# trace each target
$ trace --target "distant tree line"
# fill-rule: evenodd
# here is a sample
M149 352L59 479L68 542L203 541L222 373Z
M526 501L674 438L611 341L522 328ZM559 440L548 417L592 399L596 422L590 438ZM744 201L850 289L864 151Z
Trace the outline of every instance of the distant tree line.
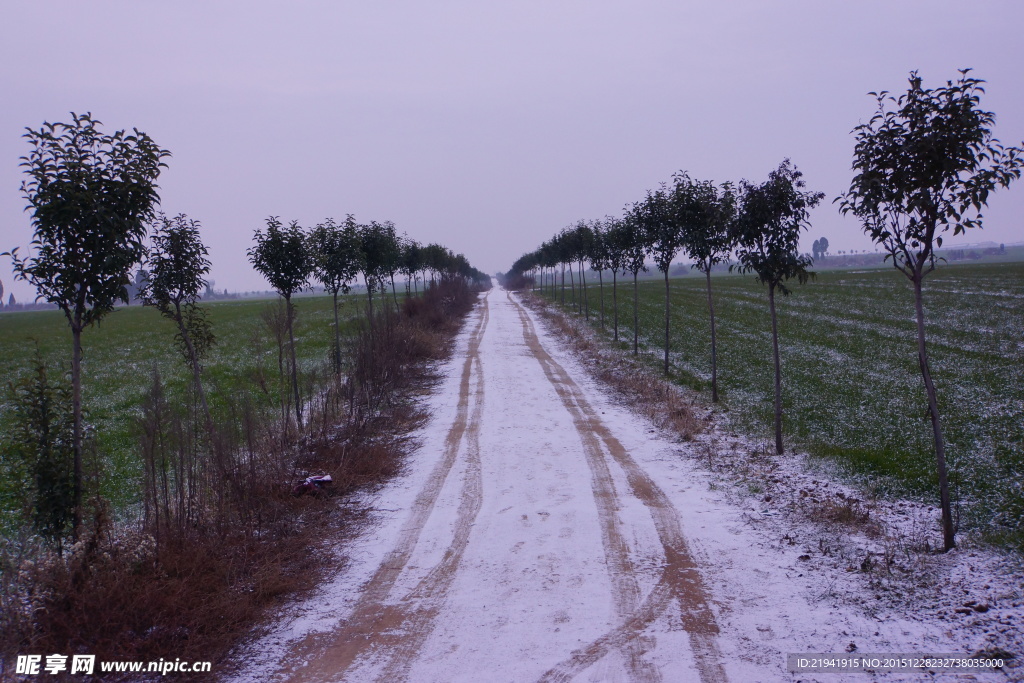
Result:
M752 273L767 287L775 364L775 432L777 453L782 453L781 362L778 353L778 331L775 304L776 293L790 294L789 280L805 283L811 276L811 259L798 253L799 234L809 227L808 212L822 200L824 193L807 191L800 171L787 159L763 182L717 183L692 178L687 172L678 172L672 179L625 208L622 217L577 222L514 263L506 276L528 277L531 283L554 293L560 275L562 303L566 302L565 273L569 272L570 297L580 312L590 311L586 303L586 265L599 274L600 324L604 328L604 271L611 271L613 308L613 339L618 340L618 275L633 276L633 354L639 353L638 276L652 260L663 276L665 286L663 372L670 373L671 314L669 273L672 263L683 253L689 254L695 268L705 275L711 335L711 378L712 400L718 402L717 345L711 273L716 266L737 258L730 268ZM578 274L581 296L576 296L575 270Z
M266 230L257 229L254 236L255 243L247 252L253 267L264 276L285 302L291 377L296 419L301 428L302 408L295 357L293 324L295 311L291 296L310 287L310 280L315 279L333 298L335 336L334 359L336 369L341 367L341 340L338 307L338 293L346 293L361 273L367 294L367 319L374 320L374 293L378 291L385 302L389 282L395 309L399 307L395 275L406 277L406 296L418 294L421 278L426 288L428 274L432 284L440 277L460 278L476 286L485 287L490 280L489 276L474 268L464 256L438 244L422 245L405 235L398 235L394 224L390 221L359 224L350 213L341 224L330 218L307 231L294 220L286 227L274 215L266 220Z

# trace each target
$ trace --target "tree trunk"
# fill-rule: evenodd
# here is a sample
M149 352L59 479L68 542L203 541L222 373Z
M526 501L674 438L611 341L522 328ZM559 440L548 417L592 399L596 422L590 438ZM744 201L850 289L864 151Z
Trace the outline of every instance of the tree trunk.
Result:
M711 284L711 271L710 267L706 271L708 304L710 317L711 337L711 359L712 381L712 400L717 403L719 399L717 387L717 364L716 341L716 329Z
M775 304L775 283L769 283L769 298L772 328L773 353L775 374L774 379L774 423L776 447L777 454L782 455L784 451L782 437L782 411L780 355L778 341L777 320Z
M617 270L613 268L613 335L614 341L618 342L618 330L617 287Z
M341 370L341 354L340 331L340 327L338 309L338 290L334 290L333 294L335 330L335 370L336 374L340 374Z
M576 292L575 285L573 269L571 261L569 265L570 283L573 305L574 308L577 308Z
M634 335L633 354L638 355L638 271L634 271L633 275L634 285L634 322L633 326L634 330Z
M393 273L390 277L392 286L393 296L394 303L396 307L396 312L400 310L399 305L397 300L397 296Z
M585 319L589 322L589 303L585 277L585 271L583 263L581 261L580 266L582 301L582 305L585 312Z
M599 277L600 307L600 326L603 331L605 327L605 314L603 294L603 270L598 270Z
M565 265L563 262L561 272L561 305L564 306L565 304L565 289L564 285L565 285L564 279L565 273Z
M279 375L279 392L283 433L286 441L287 440L289 428L286 381L284 367L284 345L283 332L276 321L274 327L275 339L277 343Z
M293 307L290 300L290 296L285 297L289 339L289 346L291 362L291 372L293 392L298 427L301 430L303 424L302 415L302 410L297 379L297 365L293 329Z
M372 289L370 278L365 278L366 287L368 298L368 318L372 327L373 312L373 308Z
M922 290L923 274L918 270L912 279L914 288L916 316L917 322L919 363L926 390L935 444L940 490L940 501L944 542L944 550L948 551L955 547L955 534L952 515L943 437L935 387L931 376L926 345Z
M665 284L665 335L664 358L664 375L669 376L669 356L670 334L670 288L668 270L664 270Z
M223 472L223 466L219 458L219 452L215 444L214 427L201 377L199 361L195 348L185 325L181 314L180 305L176 302L176 321L179 327L179 331L186 346L193 375L193 380L205 422L206 435L211 453L219 469ZM179 515L179 537L184 533L183 525L188 521L193 519L193 510L196 506L195 502L196 494L196 485L199 476L196 470L198 465L190 450L187 481L187 495L181 481L176 482L179 492L179 509L184 510L184 515Z
M179 302L175 302L175 319L189 355L190 364L193 372L193 379L205 420L205 425L212 444L213 437L213 424L202 382L198 358L195 348L185 325Z
M82 498L83 490L82 481L83 437L81 383L81 371L82 351L81 340L82 326L80 322L81 316L76 314L76 321L72 323L73 345L72 368L72 399L73 421L73 493L72 530L74 540L78 540L82 519Z

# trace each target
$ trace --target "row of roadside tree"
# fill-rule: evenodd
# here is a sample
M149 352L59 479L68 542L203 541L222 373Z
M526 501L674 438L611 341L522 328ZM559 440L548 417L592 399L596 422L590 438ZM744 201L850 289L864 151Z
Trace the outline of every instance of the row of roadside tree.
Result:
M956 545L936 387L932 379L926 342L922 284L942 259L936 252L949 230L956 236L981 225L981 212L991 192L1020 178L1024 164L1023 147L1004 147L992 133L995 115L979 107L983 83L963 68L958 79L936 88L925 88L918 73L911 71L908 90L896 97L885 91L870 94L878 102L875 116L853 129L855 144L851 188L834 200L842 213L855 215L864 231L913 286L917 328L918 358L926 393L935 446L945 550ZM617 275L632 274L634 295L633 352L638 351L637 278L650 259L665 276L664 373L669 374L670 292L669 266L684 251L706 278L711 332L712 401L718 401L716 345L711 271L719 263L754 275L767 289L771 317L774 366L774 428L777 453L783 454L781 378L775 294L788 294L791 281L803 284L813 277L813 258L798 251L801 233L809 227L809 211L820 203L825 194L806 190L800 173L787 159L762 182L716 183L693 179L683 171L627 208L621 217L578 222L515 261L505 279L506 283L556 288L556 276L561 269L563 304L566 268L574 295L573 269L579 274L581 290L577 305L587 311L586 265L597 272L601 286L601 323L603 327L603 272L611 271L613 301L617 301ZM822 255L828 251L828 240L816 240L813 251ZM617 309L614 305L614 337L618 339Z
M31 151L20 160L27 177L22 186L34 230L31 253L23 258L15 248L10 253L16 278L34 286L38 299L55 305L64 313L72 333L69 443L32 442L28 449L41 458L55 448L71 451L67 471L50 488L47 519L37 524L47 537L59 542L69 527L76 539L82 522L84 425L82 403L82 333L112 312L119 301L127 304L131 273L144 264L149 272L140 294L144 304L155 307L177 326L176 340L190 371L208 434L214 431L202 379L203 358L216 340L200 302L211 266L198 222L183 214L170 218L159 213L158 177L171 154L139 130L106 134L92 114L73 115L69 123L47 123L24 134ZM349 215L341 225L330 219L307 231L294 222L285 228L275 216L267 220L266 229L255 231L255 243L247 252L254 267L265 276L286 302L295 417L301 428L302 416L294 348L292 295L308 287L314 278L335 296L335 373L341 372L341 346L337 315L337 298L362 273L366 287L371 321L373 293L384 292L389 279L396 306L395 275L403 274L417 291L420 281L457 278L483 287L490 279L469 264L467 259L438 244L424 246L397 234L392 222L359 224Z
M438 244L422 245L405 235L398 235L395 225L390 221L359 224L350 213L341 224L330 218L307 231L294 220L286 228L277 217L267 218L266 231L257 230L254 237L255 245L248 250L249 260L285 301L288 328L292 383L297 421L301 427L302 415L294 347L294 308L291 297L309 286L312 278L332 295L335 329L334 360L336 371L341 371L342 349L338 304L339 293L349 293L351 285L362 274L367 296L367 319L373 321L373 294L378 291L385 301L389 282L395 309L399 307L395 276L405 277L406 296L418 293L420 279L426 287L428 274L432 284L440 277L461 278L473 285L483 287L489 282L489 277L470 265L466 257Z
M84 647L102 659L151 660L172 650L186 659L217 660L234 645L264 607L312 583L323 554L309 550L350 518L329 497L379 482L397 470L409 445L404 432L420 419L401 396L430 377L425 361L439 359L460 321L490 280L461 256L438 244L422 246L399 234L390 222L325 221L309 229L271 217L255 231L249 260L280 294L278 301L228 306L214 313L203 299L212 265L199 222L183 213L172 217L160 213L156 181L170 154L141 131L106 133L91 115L72 115L72 121L29 130L23 190L35 232L29 253L9 252L17 278L35 287L39 299L59 307L71 328L70 387L65 387L63 361L55 373L38 351L32 369L10 384L0 437L0 498L3 528L0 537L0 657L10 662L19 650L58 652ZM82 335L129 299L132 272L147 276L134 278L140 300L174 325L174 342L147 329L156 323L137 309L120 322L146 338L105 354L125 366L106 373L103 359L82 348ZM334 316L295 330L293 294L308 289L313 281L333 294ZM113 392L123 397L116 421L129 438L105 453L89 413ZM154 361L148 388L109 381L140 370L141 358L163 356L146 344L174 344L181 361L174 368ZM339 320L339 297L361 278L369 297L349 300L347 320ZM112 512L107 492L120 488L122 507ZM396 291L405 276L406 300ZM211 353L220 336L222 354Z
M782 453L781 367L779 358L775 298L777 293L790 294L789 280L805 283L811 276L812 259L798 253L800 233L809 226L809 212L825 195L807 190L800 171L787 159L759 185L743 179L739 184L697 180L684 171L626 208L622 216L577 222L514 263L508 274L528 277L535 286L555 288L561 274L561 297L565 299L565 272L569 272L571 294L578 307L588 315L586 278L587 266L599 275L601 323L604 327L604 271L612 272L613 336L618 340L618 274L633 276L633 353L639 349L638 276L651 260L663 275L665 288L663 370L667 376L670 370L671 288L670 267L684 251L705 276L711 329L711 374L712 400L718 402L716 338L711 274L714 267L736 257L735 268L752 273L767 287L771 315L775 371L775 432L777 452ZM581 297L575 297L575 270L579 277Z

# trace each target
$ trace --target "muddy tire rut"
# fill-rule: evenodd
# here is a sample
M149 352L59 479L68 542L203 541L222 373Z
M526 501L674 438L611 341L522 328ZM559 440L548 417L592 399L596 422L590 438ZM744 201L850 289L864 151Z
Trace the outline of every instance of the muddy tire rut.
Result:
M658 671L643 661L642 631L675 600L690 638L701 682L726 681L715 639L718 629L697 567L690 555L680 527L679 515L666 495L637 463L603 423L587 401L581 388L545 350L540 342L531 319L521 305L508 294L508 299L516 308L522 322L524 339L566 408L571 413L591 470L594 493L602 523L604 546L615 592L615 601L622 624L580 649L545 673L541 681L568 681L606 654L610 647L622 648L627 654L633 681L661 681ZM649 510L664 551L664 563L659 582L641 605L638 588L615 512L619 505L609 469L608 456L625 471L630 490Z

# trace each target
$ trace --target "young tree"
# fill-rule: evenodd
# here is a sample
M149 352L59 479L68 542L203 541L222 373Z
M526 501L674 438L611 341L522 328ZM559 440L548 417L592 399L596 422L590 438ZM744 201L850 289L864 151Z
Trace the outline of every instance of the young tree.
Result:
M606 247L608 251L608 263L613 275L613 335L614 341L618 342L618 318L617 295L617 273L626 273L626 249L627 237L624 232L623 220L607 217L606 222L607 229L605 235Z
M579 306L584 313L585 317L589 322L589 306L586 288L585 272L586 262L590 256L594 239L592 230L586 221L580 220L572 231L573 256L576 261L580 278L580 293Z
M647 272L645 261L648 247L647 234L644 228L643 206L639 203L635 203L626 213L621 221L618 236L621 241L619 246L622 251L624 268L633 275L633 351L634 355L638 355L638 274L641 270Z
M592 222L591 226L592 238L589 255L590 267L599 274L600 318L600 325L603 331L605 327L605 310L603 294L603 271L610 267L610 252L607 240L607 223L599 219Z
M373 221L367 225L359 226L359 236L363 254L362 266L368 295L369 314L372 320L373 306L372 293L376 289L386 293L386 282L389 275L393 276L398 268L401 253L393 222L388 221L381 223ZM397 309L397 296L395 296L395 304Z
M685 221L690 219L685 213L672 211L667 190L663 187L653 192L648 192L644 201L638 204L640 218L645 237L645 241L658 269L663 273L665 286L665 317L664 358L663 369L666 377L669 373L670 326L670 293L669 272L672 262L683 247L682 235L685 228Z
M567 227L558 235L558 241L560 248L560 257L562 261L563 268L562 272L563 286L563 305L564 303L564 278L566 267L568 267L570 282L570 290L573 306L577 307L577 300L575 282L573 269L573 265L577 258L578 249L578 245L574 228Z
M853 129L856 142L853 165L855 173L849 190L837 199L842 213L854 213L862 222L864 231L887 252L886 258L909 279L913 287L917 327L919 364L926 390L936 452L945 550L955 547L955 531L952 518L945 453L936 389L930 372L925 333L922 287L924 278L936 268L938 259L934 250L942 245L942 234L952 229L954 236L981 225L981 211L992 191L1020 178L1024 157L1021 147L1004 148L992 134L995 115L979 108L983 81L968 76L970 69L963 69L958 80L934 89L924 88L917 72L911 72L909 90L895 99L886 92L873 93L879 109L870 121Z
M557 263L560 267L561 295L561 304L564 308L565 302L565 275L566 265L569 261L571 257L571 250L569 242L565 234L564 230L554 237L552 243L556 253ZM572 283L572 276L570 271L570 286Z
M544 243L542 248L545 250L545 257L551 270L551 291L552 299L557 301L559 298L559 269L561 266L561 302L564 306L564 275L563 246L560 240L560 234L556 234L549 241Z
M539 270L539 262L540 254L539 249L535 251L525 254L516 262L519 264L521 274L526 278L532 292L536 289L537 277Z
M558 250L553 240L550 240L541 244L539 252L539 256L542 273L542 292L543 290L543 273L550 270L550 296L555 299L556 279L556 270L558 263Z
M112 311L117 300L126 302L130 271L143 258L146 225L159 201L155 182L170 153L160 148L149 136L135 129L128 135L123 129L107 136L89 113L80 116L72 112L72 123L46 123L38 130L28 129L26 136L33 150L20 161L28 177L20 188L32 211L34 257L23 259L12 249L15 277L35 286L38 298L57 305L64 313L72 332L72 395L74 458L73 530L77 537L81 521L82 479L82 452L81 337L83 330Z
M208 283L205 278L211 268L207 249L200 237L200 223L180 213L172 219L162 215L156 219L152 236L153 247L150 251L148 261L150 267L148 279L142 285L140 293L144 305L155 307L164 317L176 323L178 329L176 341L193 374L193 381L205 419L208 434L212 437L213 426L201 375L201 361L215 340L204 310L196 304Z
M308 286L308 280L313 268L313 259L308 247L306 235L295 220L285 229L278 218L272 216L267 219L267 231L256 230L254 237L256 244L247 250L247 254L255 269L261 273L285 301L291 365L291 376L297 422L300 428L303 422L301 401L298 384L294 337L294 307L291 300L293 294Z
M410 290L410 284L414 294L418 294L417 273L423 268L423 248L419 243L412 239L405 239L402 244L401 263L400 272L407 277L406 291L408 297Z
M74 418L70 410L71 393L66 386L54 382L48 377L47 368L37 347L31 373L8 385L8 396L11 419L11 432L3 447L4 457L0 459L0 472L8 482L15 484L11 500L3 502L24 508L29 514L36 532L62 552L63 543L74 514L73 441L72 435Z
M433 243L423 248L422 253L422 266L425 273L428 269L431 273L431 283L433 284L437 275L445 270L445 264L449 257L449 253L447 249L441 245ZM425 288L426 290L426 280L424 275Z
M394 223L390 221L385 221L383 228L386 239L383 245L385 249L383 253L383 268L391 283L394 304L397 312L399 308L395 283L395 275L401 270L402 266L403 238L398 237Z
M784 295L791 293L785 282L794 278L802 285L814 275L806 269L813 263L798 252L800 232L809 227L808 217L810 209L818 205L825 194L801 190L806 187L801 174L786 158L777 169L771 172L767 181L758 186L741 180L742 208L734 227L734 238L738 246L739 269L743 272L753 272L761 283L767 285L772 326L773 355L775 372L774 399L776 453L783 454L782 423L781 372L775 299L776 289Z
M733 245L731 232L736 213L736 197L731 183L724 183L720 191L711 181L693 181L685 172L675 175L672 198L674 211L681 214L678 219L684 226L682 237L684 246L694 262L692 266L705 274L710 323L711 342L712 402L718 402L716 326L711 281L711 272L714 266L728 261Z
M362 266L363 255L357 226L353 217L350 213L346 218L344 225L337 225L331 217L316 226L309 235L309 248L312 258L312 275L333 297L333 306L335 329L334 365L336 373L341 371L341 348L340 325L338 310L338 298L339 292L349 293L349 283L356 279Z
M473 269L468 260L463 254L457 254L452 257L451 266L449 272L449 277L460 277L467 280L471 279L472 275Z

